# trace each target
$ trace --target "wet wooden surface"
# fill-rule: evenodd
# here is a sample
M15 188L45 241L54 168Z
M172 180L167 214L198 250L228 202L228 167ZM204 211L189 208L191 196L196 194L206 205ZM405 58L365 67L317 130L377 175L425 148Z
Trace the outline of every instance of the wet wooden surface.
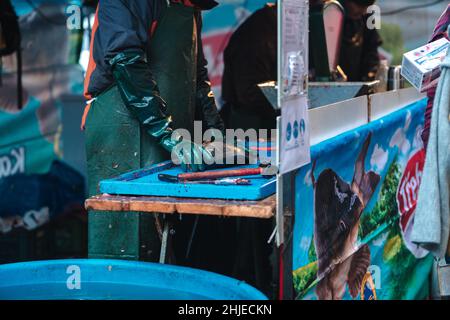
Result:
M86 210L109 211L123 211L142 212L172 214L194 214L236 217L250 217L267 219L274 216L276 204L276 199L275 194L269 197L258 201L245 201L212 199L200 199L186 198L164 197L130 196L109 195L105 194L92 197L86 200L85 204Z

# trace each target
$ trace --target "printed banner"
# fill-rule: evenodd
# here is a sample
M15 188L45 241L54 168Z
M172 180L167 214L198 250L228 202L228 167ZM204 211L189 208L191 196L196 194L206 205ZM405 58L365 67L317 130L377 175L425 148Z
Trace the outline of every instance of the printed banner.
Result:
M427 297L429 277L434 259L428 252L411 243L410 236L414 220L414 214L425 158L425 153L420 134L422 130L426 100L422 100L381 119L312 147L312 163L300 169L296 177L296 211L294 231L293 276L297 299L422 299Z

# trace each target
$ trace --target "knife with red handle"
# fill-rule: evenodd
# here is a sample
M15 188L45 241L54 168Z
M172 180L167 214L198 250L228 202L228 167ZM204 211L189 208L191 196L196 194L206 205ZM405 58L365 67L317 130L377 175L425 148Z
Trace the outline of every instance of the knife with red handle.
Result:
M270 177L274 175L270 174L264 174L267 172L264 167L260 167L256 168L248 168L236 169L224 170L210 171L190 173L182 173L174 176L163 174L158 175L158 178L163 181L170 182L182 182L191 181L210 180L226 178L231 177L252 176L256 175L260 175L264 177Z

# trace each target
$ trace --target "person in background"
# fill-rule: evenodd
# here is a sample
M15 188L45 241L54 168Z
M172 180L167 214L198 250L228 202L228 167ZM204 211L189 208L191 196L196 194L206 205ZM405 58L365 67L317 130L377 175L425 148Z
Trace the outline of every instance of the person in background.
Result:
M234 32L224 52L224 71L222 81L222 98L224 104L220 112L227 128L257 129L274 129L276 125L276 119L277 113L258 87L259 83L276 80L277 76L277 8L275 4L267 4L264 8L257 10ZM378 53L378 48L382 42L377 30L367 28L367 21L369 17L366 10L377 1L375 0L339 0L345 9L346 15L344 24L339 64L350 81L370 81L375 79L380 61ZM319 11L325 1L319 0L312 0L309 7Z
M277 113L257 85L264 82L277 80L277 8L275 4L268 4L256 11L239 26L233 34L224 52L224 72L222 80L222 98L225 103L221 110L221 115L227 128L234 129L265 129L269 130L276 128L276 121ZM271 246L267 242L273 229L272 221L252 218L241 218L231 222L234 226L229 232L230 246L235 248L234 252L228 254L231 265L231 276L245 281L270 296L272 289L272 278Z
M227 127L235 129L241 128L245 130L250 129L276 129L276 112L258 87L259 83L276 80L277 76L277 8L275 4L267 4L264 8L257 10L234 32L224 52L224 71L222 81L222 98L225 103L221 111L221 115Z
M378 49L382 42L381 38L377 30L368 28L367 23L369 16L367 13L369 6L375 4L376 0L339 0L345 10L345 15L339 65L347 76L348 81L371 81L375 79L380 63L380 59L378 53Z
M438 20L429 43L436 41L444 37L450 41L450 37L447 31L448 27L450 23L450 3L446 9ZM430 132L431 121L432 109L433 111L434 98L436 93L437 85L427 91L428 101L427 107L425 113L425 119L424 128L422 132L422 139L425 147L427 149Z

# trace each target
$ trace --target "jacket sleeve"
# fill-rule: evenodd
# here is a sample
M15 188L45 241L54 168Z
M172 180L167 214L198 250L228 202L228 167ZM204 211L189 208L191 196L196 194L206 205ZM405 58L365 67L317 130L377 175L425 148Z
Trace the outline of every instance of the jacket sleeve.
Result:
M171 119L167 112L166 104L160 96L160 92L148 65L145 50L149 25L152 21L153 9L148 6L151 1L102 0L99 5L98 14L98 19L100 43L104 51L104 58L107 65L111 67L113 77L125 105L151 136L155 137L169 152L172 145L168 146L164 145L167 137L171 135L172 131L170 127Z
M207 65L208 63L204 55L203 46L201 38L202 22L201 13L199 10L196 14L197 33L198 37L197 72L196 106L196 119L202 121L204 129L217 129L224 132L225 128L223 121L219 114L216 104L214 95L211 89L211 84L208 75Z
M144 54L147 40L147 34L153 15L154 8L148 4L151 1L145 1L139 0L135 1L125 0L103 0L99 2L98 13L98 35L104 56L103 58L107 63L118 54L126 50L132 50L137 51L141 54Z

